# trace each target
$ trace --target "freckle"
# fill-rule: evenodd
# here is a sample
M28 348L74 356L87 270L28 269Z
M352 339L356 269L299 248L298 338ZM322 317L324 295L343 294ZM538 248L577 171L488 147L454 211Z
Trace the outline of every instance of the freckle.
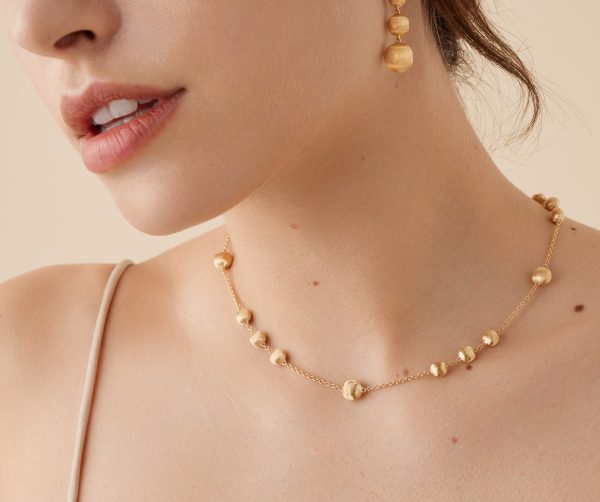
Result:
M405 376L408 376L409 374L409 369L404 369L403 372Z
M315 280L313 280L312 283L313 286L318 286L320 284L319 281Z
M570 227L571 229L575 231L576 229L576 227Z
M472 368L471 364L468 364L465 366L467 370L470 370Z
M292 223L290 224L291 228L296 229L298 228L298 224L296 223Z
M584 310L584 306L583 304L579 304L574 307L575 312L580 312Z
M363 161L367 158L365 156L361 156L361 161Z
M363 470L360 470L360 476L363 477L364 477L364 473Z
M457 444L458 439L457 437L453 436L451 440L453 441L451 442L455 444L456 442Z

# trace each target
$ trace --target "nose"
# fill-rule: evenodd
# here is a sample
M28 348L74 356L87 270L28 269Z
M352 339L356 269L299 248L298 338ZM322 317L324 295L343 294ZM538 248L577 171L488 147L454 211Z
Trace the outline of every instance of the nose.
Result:
M121 17L119 9L114 0L20 0L15 3L12 22L13 38L17 44L32 53L48 57L65 58L76 52L92 48L109 40L118 32L121 22Z

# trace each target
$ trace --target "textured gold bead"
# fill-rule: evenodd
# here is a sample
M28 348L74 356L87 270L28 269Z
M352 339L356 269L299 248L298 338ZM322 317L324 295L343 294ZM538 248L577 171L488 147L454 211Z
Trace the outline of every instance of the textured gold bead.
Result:
M220 252L214 256L214 263L215 267L225 269L229 268L231 265L233 260L233 256L227 252Z
M252 345L256 347L260 347L262 346L260 345L265 343L267 338L267 334L263 331L257 330L250 336L249 340Z
M475 358L476 354L474 350L471 346L465 346L458 353L459 357L463 362L468 363L472 362Z
M362 386L360 382L351 379L344 382L342 392L344 398L350 400L355 400L361 397L364 391L364 387Z
M243 325L250 321L252 318L252 313L249 309L243 308L241 308L236 315L236 320L239 324Z
M274 349L272 353L270 355L270 360L273 364L278 365L282 365L285 361L286 363L286 354L283 350L279 349Z
M550 197L546 199L544 203L544 207L548 210L552 210L558 207L559 207L559 199L556 197Z
M413 53L411 47L401 42L396 42L386 48L384 59L389 69L396 72L404 72L413 65Z
M435 362L431 364L430 368L430 372L435 376L443 376L447 374L447 366L445 362L441 361L439 362Z
M541 193L537 193L532 196L533 201L534 200L543 206L546 200L546 196L545 195Z
M482 339L485 344L489 346L495 346L499 341L499 334L494 330L489 329L491 330L488 330L483 334Z
M564 214L563 210L559 207L552 209L550 213L550 219L554 224L562 223L564 219Z
M405 34L409 31L409 20L406 16L399 14L393 14L388 20L387 26L389 30L392 34L397 36Z
M395 7L402 7L406 2L406 0L388 0L390 4L391 5Z
M550 269L544 266L541 266L534 269L531 276L532 282L539 285L545 285L551 282L552 276Z

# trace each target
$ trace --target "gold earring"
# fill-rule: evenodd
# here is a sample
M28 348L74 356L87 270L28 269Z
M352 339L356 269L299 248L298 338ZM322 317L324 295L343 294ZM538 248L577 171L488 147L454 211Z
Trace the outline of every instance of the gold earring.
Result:
M400 8L405 4L406 0L388 0L390 4L394 7L394 13L389 19L387 23L387 27L392 34L396 36L396 41L385 49L384 59L389 69L396 72L404 72L413 65L413 53L411 47L403 43L400 37L409 31L409 19L400 13Z

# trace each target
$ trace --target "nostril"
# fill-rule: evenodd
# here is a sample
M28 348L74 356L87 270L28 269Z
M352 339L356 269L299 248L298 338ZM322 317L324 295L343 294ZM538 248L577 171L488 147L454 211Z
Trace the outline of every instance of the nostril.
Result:
M87 38L89 40L94 40L96 36L91 30L79 30L68 34L62 37L53 44L56 49L65 49L75 44L78 38L83 37Z

